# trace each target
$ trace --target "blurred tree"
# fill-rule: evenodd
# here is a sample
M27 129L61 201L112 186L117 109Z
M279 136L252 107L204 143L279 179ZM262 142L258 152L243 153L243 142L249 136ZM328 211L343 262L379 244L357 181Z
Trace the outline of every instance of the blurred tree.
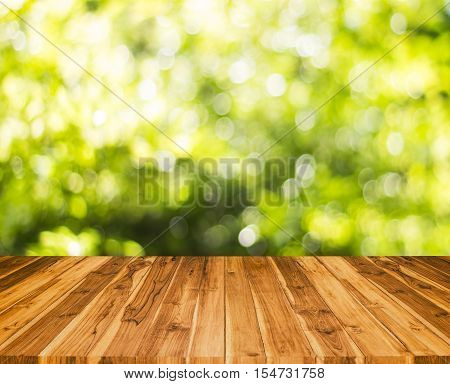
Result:
M196 159L235 157L244 159L263 152L298 123L303 122L263 157L297 158L308 154L312 167L302 187L310 203L273 205L262 202L257 207L240 205L188 208L183 203L163 202L156 206L139 205L137 176L141 158L180 159L187 154L81 70L6 8L0 5L0 254L57 255L136 254L390 254L448 254L450 250L450 227L449 30L450 6L445 8L309 119L311 112L444 5L444 1L407 0L371 1L330 0L248 1L201 0L171 1L67 0L9 0L6 4L86 69L104 82ZM276 190L285 191L292 187L293 174L277 181Z

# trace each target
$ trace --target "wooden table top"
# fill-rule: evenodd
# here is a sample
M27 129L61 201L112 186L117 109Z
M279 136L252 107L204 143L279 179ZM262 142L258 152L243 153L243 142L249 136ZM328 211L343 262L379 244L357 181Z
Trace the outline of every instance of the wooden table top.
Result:
M114 257L5 257L0 257L0 363L185 363L267 363L354 363L448 363L450 354L449 340L450 328L449 316L450 258L442 257L363 258L335 257L142 257L136 258Z

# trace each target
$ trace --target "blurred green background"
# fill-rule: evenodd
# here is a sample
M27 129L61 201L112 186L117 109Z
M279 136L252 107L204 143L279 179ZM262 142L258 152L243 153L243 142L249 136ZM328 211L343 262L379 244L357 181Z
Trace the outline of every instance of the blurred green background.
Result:
M266 157L299 157L307 153L315 163L306 191L310 205L258 206L272 221L252 207L199 207L180 219L188 211L181 204L139 205L137 176L140 157L178 159L186 154L81 70L0 4L0 254L52 255L223 254L259 254L440 255L450 253L450 129L449 120L450 6L444 9L321 110L271 149ZM2 0L85 68L103 81L197 159L205 156L245 158L261 152L446 3L438 0L307 0L273 1L166 0L106 1L50 0L46 1ZM275 222L297 238L294 242ZM171 224L172 228L144 247Z

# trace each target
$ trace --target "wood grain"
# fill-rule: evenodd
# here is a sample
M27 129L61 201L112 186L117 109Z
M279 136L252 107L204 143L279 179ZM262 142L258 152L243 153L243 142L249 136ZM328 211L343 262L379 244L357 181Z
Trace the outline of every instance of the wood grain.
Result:
M310 363L314 362L314 356L307 338L295 314L278 282L271 266L266 258L258 257L246 257L244 260L244 265L248 278L253 297L264 346L267 363L284 363L293 359L301 363Z
M27 265L39 259L39 257L11 257L5 256L0 259L0 279Z
M449 259L439 257L403 258L297 257L165 257L128 258L112 257L72 258L64 257L0 257L0 363L328 363L446 363L450 362L449 279Z
M447 279L450 279L449 275L450 273L450 261L446 260L445 258L437 257L432 257L428 256L426 257L420 257L416 258L416 260L428 266L430 266L436 269L445 275Z
M148 329L153 323L169 288L174 280L174 275L180 264L180 258L164 257L160 257L153 263L149 274L144 278L143 283L131 301L126 304L124 310L111 324L111 326L104 337L104 343L108 345L103 354L102 362L108 363L121 362L136 362L136 356L142 340L142 336L147 333Z
M407 257L400 257L396 258L388 258L392 261L402 266L406 269L410 269L423 276L446 289L450 289L450 285L449 268L437 270L437 269L431 267L417 258ZM379 258L376 260L386 260L386 258Z
M425 298L431 301L442 308L447 308L450 304L449 289L444 287L432 280L420 274L412 269L405 267L399 257L399 260L383 258L384 259L376 259L376 264L420 294Z
M82 310L114 277L120 270L125 265L129 263L130 259L120 258L113 258L98 269L90 273L83 282L72 292L57 306L38 321L18 338L13 341L0 351L0 363L10 362L10 361L22 363L33 362L38 362L38 358L40 353L51 341L56 336L79 314Z
M342 258L322 258L321 263L325 265L330 272L339 277L339 281L344 284L348 291L378 320L411 352L410 358L417 363L446 362L446 359L436 359L436 356L445 356L448 350L448 341L441 338L426 327L419 319L403 309L399 304L383 292L378 289L347 262Z
M2 298L0 302L0 313L7 309L15 303L31 294L34 290L44 286L49 283L51 284L57 277L68 269L80 262L83 259L77 258L66 257L58 259L45 257L33 263L28 265L22 269L15 272L4 279L11 277L16 282L10 285L6 283L2 290ZM13 275L20 274L21 270L26 270L29 274L23 282L18 275L16 279ZM20 282L21 289L16 289L16 284ZM48 263L44 263L47 259Z
M26 265L21 268L16 270L12 273L8 274L0 280L0 291L3 293L10 288L31 276L35 275L38 271L43 270L59 261L61 259L54 257L53 258L47 257L38 258L38 259L31 263L26 263Z
M102 339L109 327L111 322L121 310L145 274L148 273L152 263L151 259L138 258L132 261L118 272L114 278L102 292L84 308L82 312L39 354L45 362L58 362L62 360L71 361L75 363L97 362L103 357L89 352L101 348Z
M204 268L202 272L202 279L196 311L195 318L195 328L191 342L191 347L188 354L188 363L224 363L224 359L225 347L223 342L217 343L210 340L224 340L225 336L224 301L224 257L212 257L206 259Z
M266 359L263 342L253 299L248 280L244 269L242 257L226 257L226 264L225 286L226 298L225 306L226 328L226 363L265 363Z
M399 303L404 309L417 316L436 332L446 338L450 337L450 329L449 324L448 311L436 305L431 301L419 294L413 289L401 281L393 277L382 267L386 265L378 258L348 258L347 260L362 274Z
M188 355L190 344L190 340L195 330L195 319L194 315L197 304L202 277L203 268L206 261L204 257L186 257L181 260L181 264L174 277L175 283L171 285L159 309L157 316L145 334L141 336L142 341L137 352L137 362L142 363L187 363Z
M83 280L87 274L106 262L107 258L95 257L91 257L83 259L65 272L43 285L32 291L21 300L7 310L0 314L0 323L2 326L2 330L0 334L0 350L3 343L7 340L12 341L11 336L17 337L22 332L28 328L61 301L69 291Z
M355 343L365 356L366 362L383 363L404 363L408 362L407 355L407 351L397 338L388 331L383 324L376 320L364 306L360 303L347 291L342 283L332 274L315 258L302 258L297 260L297 263L304 269L314 286L334 313L340 320L344 328Z
M286 292L288 298L304 329L308 339L317 357L315 362L326 363L350 363L363 362L365 357L344 329L338 319L309 280L304 270L302 270L293 258L275 258L274 262L280 273L279 279Z

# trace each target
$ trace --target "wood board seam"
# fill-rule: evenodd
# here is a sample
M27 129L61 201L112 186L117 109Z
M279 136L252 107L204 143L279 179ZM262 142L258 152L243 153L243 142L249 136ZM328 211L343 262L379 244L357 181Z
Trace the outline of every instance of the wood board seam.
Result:
M61 296L53 302L48 304L45 308L43 308L39 315L34 318L17 332L13 334L7 339L4 342L0 343L0 357L3 349L6 347L12 342L19 337L35 324L43 317L54 308L62 301L75 289L82 284L85 278L87 277L88 273L87 273L84 278L77 282ZM102 264L103 266L107 261L106 259ZM73 267L79 263L77 263L72 266ZM0 314L5 312L3 310ZM67 269L70 270L71 268ZM17 303L13 304L16 305Z
M247 282L248 282L248 286L250 293L250 297L252 298L253 308L255 309L255 313L258 327L258 331L262 345L264 354L264 359L265 363L267 363L268 355L267 357L266 345L264 341L264 337L263 337L259 318L257 309L253 290L252 285L250 282L250 279L246 268L244 263L243 261L242 265L245 277Z
M437 336L445 341L449 344L449 340L447 336L443 334L441 330L431 323L419 313L408 305L404 301L392 294L377 282L373 281L358 271L355 271L358 273L377 289L382 292L403 308L405 310L409 312L412 316L416 318L421 322L432 332ZM368 258L371 264L373 264L376 268L380 268ZM349 263L352 268L355 267ZM344 258L345 261L348 262L348 260Z
M13 268L2 275L0 275L0 281L11 274L18 271L23 268L28 266L32 264L41 258L42 257L38 257L32 256L34 257L29 257L31 260L29 262L19 266L20 267L14 268ZM10 260L1 260L2 263L6 261L6 262Z
M74 319L64 327L59 334L55 335L52 341L40 352L39 357L45 359L53 358L51 351L53 349L57 349L62 343L59 339L61 338L63 333L72 328L70 327L75 327L82 323L84 320L83 314L91 309L91 307L95 308L95 307L109 289L119 281L127 276L130 271L128 270L133 263L139 261L140 257L133 257L118 271L117 271L113 279L86 305ZM86 355L80 356L80 358L91 358L88 353L95 349L97 345L101 342L104 333L97 342L91 341L91 345L87 348ZM128 299L124 302L126 303L133 294L136 289L140 286L141 282L149 272L151 267L139 279L134 288L131 286ZM50 355L46 351L50 349Z
M356 351L359 352L359 356L355 355L356 356L347 356L350 358L354 358L355 362L361 357L365 360L365 356L360 348L351 337L343 325L341 321L337 316L332 310L328 304L313 285L311 281L308 279L309 284L313 287L316 294L322 301L325 306L333 316L336 320L339 325L340 325L340 329L336 329L336 332L341 332L348 337L349 340L353 343L352 348L356 348ZM273 264L273 268L278 270L281 276L285 279L285 278L282 272L279 268L277 264L271 256L271 260ZM287 296L287 293L285 292L286 297L292 308L297 317L300 319L301 315L296 313L295 309ZM314 351L314 348L309 339L308 334L305 329L304 331L310 345L312 351ZM315 358L317 363L320 356L316 354ZM294 261L296 268L302 268L298 264ZM310 336L315 339L316 339L316 336ZM282 286L283 292L284 290L284 286ZM308 277L305 275L306 279ZM299 319L300 323L301 325L301 321ZM281 284L281 281L278 282ZM335 358L339 358L338 356Z
M422 306L418 305L417 307L419 312L416 311L414 306L415 302L407 296L398 295L395 292L391 294L392 293L386 289L402 288L394 283L392 287L388 284L388 278L407 286L409 288L407 292L412 294L418 297L422 297L430 301L422 292L418 291L412 286L406 283L393 271L389 271L389 269L382 266L378 265L369 258L365 258L378 270L386 273L386 287L383 286L384 279L379 279L373 280L371 275L367 275L360 270L358 265L353 265L344 257L339 258L348 263L348 266L363 280L359 280L356 275L353 275L358 283L358 285L353 287L357 290L365 287L364 281L372 288L369 290L371 294L366 296L362 295L360 298L357 294L358 292L352 290L350 285L343 284L346 282L350 284L344 277L351 277L352 275L344 273L346 270L343 265L338 270L334 270L331 266L335 264L329 264L320 257L314 257L320 265L328 271L327 276L329 272L337 281L345 292L344 296L349 295L354 299L355 304L358 303L358 308L362 306L365 316L361 311L361 319L364 319L366 315L373 319L367 323L372 324L373 320L377 325L385 334L386 340L389 344L388 337L395 339L398 344L398 352L402 353L401 345L406 354L405 357L412 356L414 362L426 362L428 358L431 362L434 358L436 362L447 362L449 358L450 352L442 354L445 350L445 347L440 346L437 338L446 341L441 334L445 328L445 322L435 320L436 326L428 322L426 316L426 312L422 312L426 307L424 300ZM253 275L249 268L253 265L248 263L246 268L243 263L243 276L248 285L244 286L249 290L250 296L248 299L248 306L252 305L255 310L256 310L256 304L257 297L263 301L265 310L270 307L273 302L278 304L286 302L286 310L284 304L282 305L283 311L280 316L286 316L285 319L291 320L291 314L293 314L292 322L295 322L299 329L295 325L293 328L294 331L299 333L302 332L305 337L305 349L304 354L306 351L306 347L310 350L311 356L317 362L318 355L312 345L313 339L310 340L305 331L304 325L295 311L293 301L291 301L287 291L284 286L282 278L286 277L283 275L282 270L286 273L288 271L283 268L277 266L273 257L268 257L265 262L256 264L258 266L267 268L264 272L262 275ZM409 338L405 338L405 334L401 332L397 335L396 331L399 331L395 323L395 319L392 314L400 313L399 312L401 308L409 314L407 319L415 319L424 325L429 333L425 334L431 337L433 333L436 337L436 339L430 339L435 341L440 347L435 355L415 355L415 345L421 346L419 344L409 344ZM6 360L20 359L24 362L30 362L37 359L37 362L43 362L39 360L39 356L43 353L38 353L37 356L32 356L25 353L23 356L18 355L16 356L9 356L8 353L4 355L1 355L1 351L11 342L11 339L15 340L38 321L59 305L68 295L79 287L87 278L92 271L89 271L85 276L61 294L57 299L53 299L54 301L50 302L49 305L42 308L42 312L34 319L28 323L18 332L13 334L0 345L0 359L2 362ZM199 306L201 305L201 289L205 280L205 270L208 260L204 259L198 292L197 295L191 294L188 305L189 305L189 312L183 312L185 313L189 313L189 316L183 316L183 318L189 319L191 324L190 328L189 340L184 362L189 362L190 358L194 358L196 356L190 356L195 352L193 343L195 343L195 335L199 327L203 327L203 320L201 321L200 317L201 314ZM362 341L356 341L351 333L351 329L349 330L345 328L345 324L342 319L349 322L351 320L345 320L347 318L344 312L339 308L335 306L341 302L339 301L333 302L333 307L343 318L341 319L329 305L327 301L329 299L325 294L329 291L323 289L319 291L316 288L317 295L321 298L340 326L339 331L341 331L354 343L356 348L361 352L365 362L374 362L369 359L377 357L376 352L372 355L369 348L369 352L363 353L358 343ZM231 320L227 316L227 284L231 283L228 280L232 278L227 273L227 258L224 258L223 263L221 265L223 276L223 282L218 285L223 291L223 341L222 339L223 347L223 362L227 362L227 338L228 333L227 330L227 321ZM257 327L258 334L254 333L251 334L252 337L259 337L262 344L262 348L259 356L266 362L268 361L267 348L269 348L270 356L269 356L272 360L284 356L280 353L278 356L279 351L275 345L270 337L266 340L261 335L261 321L266 321L271 319L273 317L269 317L258 315L258 311L256 311L256 321L255 328ZM176 282L176 278L180 277L181 261L176 265L175 270L168 283L168 287L163 295L162 302L155 309L156 314L151 313L151 316L155 316L147 325L145 329L147 330L151 328L155 323L162 304L167 298L171 289ZM268 291L267 285L260 285L265 287L261 290L258 288L253 287L249 280L253 279L253 285L258 286L264 282L264 276L268 278L271 276L270 281L274 284L272 288L277 290L277 296L276 301L272 301L272 299L266 301L264 297L260 295ZM386 315L391 317L386 317L383 315L383 311L372 311L371 303L375 304L379 301L381 305L387 300L389 301L389 309L392 311L385 310ZM107 288L117 280L115 276L108 284L96 293L91 300L87 303L85 308L90 306L94 302L102 295L106 292ZM139 283L135 285L130 294L130 297L142 288L141 284L149 274L154 265L153 264L145 274L139 275L140 277ZM85 309L83 310L61 329L61 331L49 342L48 346L75 321ZM320 283L320 276L316 274L320 271L320 268L316 269L311 269L311 271L315 273L314 282L310 282L314 286ZM84 357L72 356L66 356L68 362L82 361ZM66 271L57 273L54 278L56 278L64 273L66 273L77 266L80 260L69 267ZM105 356L99 356L99 360L108 358L120 360L122 356ZM121 266L118 271L114 272L116 275L120 275L121 271L131 263L131 261ZM428 281L428 278L422 274L417 272L417 275L423 277L423 281ZM409 270L416 274L414 269L404 265L405 270ZM20 299L18 303L29 297L29 294ZM192 306L194 303L193 299L195 296L195 306L192 314ZM301 355L293 354L291 358L297 358ZM174 353L174 349L168 348L169 353ZM412 349L407 347L405 343L412 345ZM386 354L380 356L387 358L391 357ZM153 356L148 356L149 362L153 359ZM19 285L26 282L26 279L18 283ZM274 329L282 329L283 327L276 326ZM125 360L132 357L130 356L124 356ZM439 290L434 294L443 294ZM219 314L219 308L213 312ZM345 351L352 351L347 346ZM220 298L216 303L216 308L218 308L217 303L221 301ZM205 353L205 355L212 355L215 353ZM300 349L291 349L294 351L300 351ZM112 258L105 258L106 262ZM220 269L218 268L215 270L219 273ZM156 363L158 356L154 357ZM411 362L411 359L407 360L404 362ZM107 339L110 342L114 339ZM31 277L38 272L34 272ZM125 302L129 302L129 297ZM261 307L261 303L258 303L259 307ZM182 344L186 347L186 342ZM391 350L395 353L395 348ZM240 257L241 260L246 257ZM305 292L314 292L313 290ZM419 339L423 341L425 339L421 338ZM55 355L50 357L59 357ZM429 266L429 270L433 267ZM270 276L266 274L270 272ZM266 341L270 344L266 345ZM321 351L320 347L317 351ZM299 262L295 261L296 265ZM361 266L364 266L361 261ZM101 266L95 269L98 270ZM384 351L389 351L389 348ZM48 290L52 289L50 286ZM144 297L147 295L140 295ZM239 312L239 305L237 309ZM338 329L336 323L335 327ZM297 292L303 292L302 290ZM301 301L297 302L301 304ZM348 307L352 309L352 306ZM384 318L387 321L383 321ZM270 329L270 323L269 325L269 331ZM310 337L316 337L315 335ZM327 351L329 350L323 349L321 349ZM287 354L286 357L290 357ZM31 263L24 266L30 265ZM169 354L167 357L170 358ZM41 300L41 305L43 304ZM204 351L209 351L208 349ZM416 303L420 303L420 301ZM12 305L18 304L16 303ZM107 329L109 329L109 325ZM142 338L141 343L142 345Z
M411 364L414 355L408 348L402 340L401 341L393 331L392 331L380 320L367 308L355 294L347 289L346 285L342 283L342 287L346 290L347 293L353 297L355 301L359 303L361 307L363 307L366 313L378 324L394 339L398 341L398 343L402 345L406 352L405 356ZM340 281L340 276L334 271L325 264L319 259L317 260L333 275ZM382 294L378 287L373 287ZM338 317L338 321L342 321L339 319ZM369 356L372 357L374 356Z

